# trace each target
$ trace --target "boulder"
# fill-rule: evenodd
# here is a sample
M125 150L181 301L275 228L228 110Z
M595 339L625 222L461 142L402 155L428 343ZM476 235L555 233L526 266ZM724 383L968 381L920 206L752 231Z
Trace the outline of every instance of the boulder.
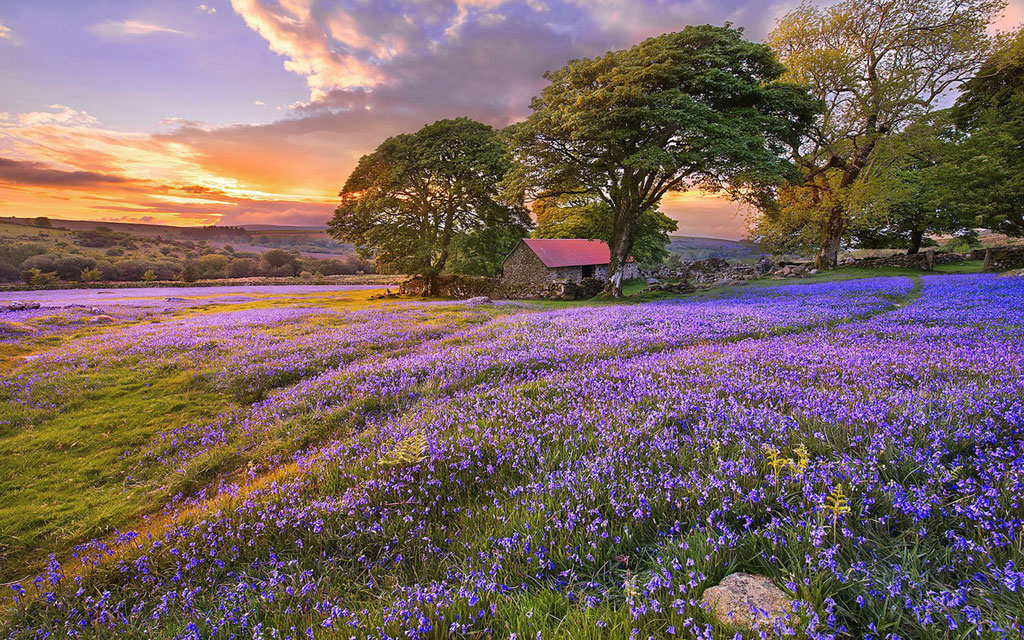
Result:
M775 267L774 261L768 256L763 256L757 260L755 267L756 270L759 274L764 275L770 273Z
M476 306L491 303L491 299L487 296L478 296L467 299L463 303L470 306Z
M655 285L659 283L659 280L656 278L651 277L647 278L646 283L648 285Z
M777 586L768 577L740 572L728 576L718 585L705 590L701 600L702 605L724 624L751 629L756 627L769 628L778 620L784 619L787 614L793 611L795 601Z
M0 335L7 334L32 334L40 332L38 328L23 323L11 321L0 321Z
M87 321L90 324L106 324L114 322L114 318L108 315L101 314L90 317Z
M4 309L8 311L17 311L39 309L40 307L40 303L35 301L15 301L5 305Z

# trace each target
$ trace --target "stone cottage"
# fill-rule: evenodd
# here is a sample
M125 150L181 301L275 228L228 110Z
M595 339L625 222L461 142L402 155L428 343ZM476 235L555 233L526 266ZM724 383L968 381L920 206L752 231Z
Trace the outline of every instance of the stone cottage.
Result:
M607 279L611 251L606 243L599 240L577 239L523 239L504 260L502 268L502 279L511 282L522 282L543 283L555 280L567 280L578 281L584 278ZM631 256L622 269L623 280L627 280L639 277L639 269Z

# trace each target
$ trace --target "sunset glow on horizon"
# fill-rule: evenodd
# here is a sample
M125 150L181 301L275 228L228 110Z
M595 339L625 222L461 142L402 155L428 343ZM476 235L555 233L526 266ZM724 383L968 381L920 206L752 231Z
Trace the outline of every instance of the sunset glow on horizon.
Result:
M0 3L0 215L183 225L239 224L322 225L329 219L341 187L357 160L390 135L412 131L441 118L466 116L500 127L527 116L530 99L544 87L543 73L575 58L597 55L688 24L731 22L744 27L748 38L763 39L780 15L800 4L797 0L768 5L745 0L716 3L613 0L459 0L419 3L289 0L213 0L201 3L146 0L81 2L59 0ZM668 196L662 208L680 222L679 234L741 238L745 223L735 204L697 192ZM1007 11L1007 23L1021 20L1023 0L1015 0Z

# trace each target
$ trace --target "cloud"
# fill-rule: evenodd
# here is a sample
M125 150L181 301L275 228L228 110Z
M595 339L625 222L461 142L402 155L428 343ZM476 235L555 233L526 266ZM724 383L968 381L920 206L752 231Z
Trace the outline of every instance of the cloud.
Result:
M46 107L54 111L43 111L14 114L6 112L0 112L0 134L4 128L55 125L70 127L88 127L96 124L97 120L84 111L79 111L63 105L55 104Z
M372 46L372 42L358 30L347 30L344 13L340 11L324 18L323 23L315 16L311 0L295 0L278 5L270 5L258 0L232 0L232 6L248 25L267 41L271 50L288 58L284 65L287 70L305 76L314 98L333 88L343 88L378 85L383 79L372 61L362 60L360 46ZM342 41L333 41L332 34L341 37ZM352 40L343 40L347 34Z
M0 114L0 153L17 161L43 163L40 167L130 177L133 183L107 183L59 190L76 196L66 203L54 200L55 189L37 188L31 198L23 191L4 209L57 207L83 215L153 216L155 220L197 222L264 222L321 224L330 218L337 194L357 160L392 135L412 131L441 118L468 116L500 128L529 114L529 100L547 84L542 74L571 60L629 46L646 37L704 22L719 24L729 20L748 27L747 38L758 39L770 30L776 17L800 1L698 0L436 0L413 2L353 2L346 0L232 0L231 7L282 61L285 69L303 78L309 94L290 108L276 105L273 112L288 116L267 124L218 126L180 118L167 118L158 134L129 133L105 128L89 114L59 105L27 114ZM738 238L743 226L735 205L718 198L688 194L667 198L662 208L680 222L680 233ZM105 22L109 35L181 34L176 29L137 21ZM210 4L194 5L196 10L212 13Z
M106 128L88 113L60 105L52 105L49 110L19 114L0 113L0 183L8 187L3 209L23 215L94 219L112 214L149 215L166 223L201 224L247 222L288 222L294 219L315 225L328 221L334 206L334 181L326 182L326 188L302 192L302 184L265 183L234 177L247 175L247 171L219 172L218 166L245 166L245 159L253 160L250 149L225 145L215 150L228 156L207 159L201 150L190 146L185 136L158 135L118 131ZM205 136L202 124L175 120L178 129ZM301 167L304 159L290 156L289 161Z
M21 161L0 157L0 182L27 185L54 186L60 187L67 186L92 186L102 184L114 184L130 182L130 180L120 176L87 171L68 171L51 168L43 163L32 161Z
M0 21L0 40L6 40L10 41L14 40L14 35L11 29L5 25Z
M205 4L200 4L196 7L201 11L211 15L216 13L216 8Z
M270 49L286 58L285 69L305 77L314 104L333 92L401 86L411 69L431 68L446 71L451 79L471 83L490 68L537 70L531 62L546 53L568 54L547 56L540 71L560 66L572 57L591 56L634 44L641 39L692 24L733 22L747 27L747 37L759 38L768 33L778 16L798 4L798 0L778 0L767 5L740 0L666 2L661 0L457 0L403 4L400 10L388 2L357 3L319 0L232 0L232 8L267 41ZM453 50L497 53L502 57L453 57ZM488 36L496 36L503 47L489 46ZM509 80L506 76L489 76L493 83Z
M185 32L165 26L134 20L111 20L90 26L90 31L99 36L109 38L115 38L141 36L160 34L187 35Z

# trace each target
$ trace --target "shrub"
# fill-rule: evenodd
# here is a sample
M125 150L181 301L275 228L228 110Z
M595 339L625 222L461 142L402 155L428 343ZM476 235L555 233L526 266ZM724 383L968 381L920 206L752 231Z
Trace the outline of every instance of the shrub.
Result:
M18 269L4 262L0 262L0 282L16 282L21 280L21 274Z
M97 281L101 279L103 275L102 271L96 268L86 268L82 270L80 277L81 282L92 282Z
M202 278L218 279L225 277L226 269L230 261L229 258L223 255L210 253L199 258L197 262L197 268Z
M42 272L56 272L56 260L60 257L53 254L44 254L42 255L36 255L28 258L23 261L20 266L21 271L25 272L36 269Z
M153 269L149 269L143 273L143 281L154 281L158 279L157 275Z
M23 274L27 283L33 286L44 287L56 285L59 281L57 274L53 272L46 273L41 271L37 268L32 268Z
M241 278L250 277L255 273L256 267L255 261L248 259L238 259L236 258L229 263L227 270L227 276L231 278Z
M262 254L260 262L260 271L261 275L281 276L291 276L300 271L301 267L298 256L290 252L280 249L274 249Z
M189 283L196 282L199 278L199 271L194 261L189 259L185 264L181 273L181 280Z
M77 280L84 270L95 268L96 261L90 258L82 256L65 256L59 258L54 261L54 270L62 280L69 281Z

